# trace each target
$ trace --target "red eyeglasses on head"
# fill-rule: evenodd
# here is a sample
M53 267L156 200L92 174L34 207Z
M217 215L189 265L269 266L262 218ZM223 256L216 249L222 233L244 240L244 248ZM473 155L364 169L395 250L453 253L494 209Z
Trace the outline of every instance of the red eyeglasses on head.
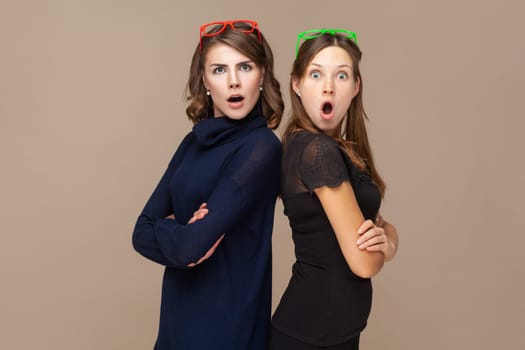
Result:
M207 23L200 26L200 48L202 51L202 37L210 37L218 35L225 31L229 27L233 30L237 30L241 32L249 34L257 30L258 38L261 43L262 41L260 32L257 21L252 20L233 20L229 21L219 21Z

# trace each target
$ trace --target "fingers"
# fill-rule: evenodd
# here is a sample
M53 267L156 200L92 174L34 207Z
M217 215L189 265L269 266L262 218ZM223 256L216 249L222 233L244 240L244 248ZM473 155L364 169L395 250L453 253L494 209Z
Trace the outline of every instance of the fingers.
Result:
M212 249L215 249L220 243L223 239L225 235L226 234L222 234L219 238L214 244L212 247Z
M378 213L376 217L375 222L376 226L381 227L383 227L385 222L384 221L383 217Z
M386 241L386 236L383 229L375 226L362 234L356 242L360 249L364 249L372 245L384 242Z
M200 205L198 210L194 212L192 217L188 222L188 224L191 224L197 221L202 219L208 214L209 210L208 208L207 210L207 202L206 204L205 202Z
M358 229L358 234L360 234L360 235L366 232L372 228L375 227L374 222L371 220L366 220L366 221L362 223L360 227Z
M375 236L384 235L384 229L376 226L372 223L371 227L367 228L366 232L360 234L360 236L357 241L356 243L359 245ZM365 220L365 223L360 227L365 227L364 225L368 223ZM368 226L369 225L365 226L368 227Z
M202 257L195 263L191 263L186 266L188 267L193 267L201 263L207 259L212 256L218 246L224 237L224 234L222 234L219 238L214 244L206 253L203 257Z
M209 210L207 209L199 209L199 210L195 212L188 222L188 224L191 224L197 221L202 219L208 214Z
M208 251L199 261L200 262L201 262L207 259L213 254L220 243L224 237L224 234L221 235L221 236Z
M386 242L385 237L384 235L378 235L373 237L372 237L369 239L358 245L360 249L365 249L372 246L384 243Z
M188 224L194 223L194 222L203 218L207 215L209 211L207 208L207 204L208 203L204 202L199 206L199 210L195 211L192 217L188 222ZM164 219L171 219L175 220L175 214L171 214Z
M386 256L387 244L385 243L379 243L381 244L377 244L367 247L366 250L370 252L380 251L384 253Z

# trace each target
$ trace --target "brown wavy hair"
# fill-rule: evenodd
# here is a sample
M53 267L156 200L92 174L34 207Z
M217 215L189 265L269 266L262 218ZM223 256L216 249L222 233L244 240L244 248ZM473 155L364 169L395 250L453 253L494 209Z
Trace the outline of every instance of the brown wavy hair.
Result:
M259 68L264 70L263 85L263 90L260 96L260 101L263 116L267 121L268 128L276 129L280 124L284 108L284 104L280 89L280 85L274 75L274 61L271 49L261 32L259 41L259 34L256 29L251 33L247 33L227 27L220 35L202 37L202 50L199 44L195 50L191 63L190 72L186 90L186 97L189 102L186 112L189 119L194 123L208 118L213 117L213 102L206 94L206 89L203 82L204 64L207 53L212 46L218 44L223 44L233 48L252 60ZM247 24L245 25L247 29L252 28Z
M357 45L350 39L341 34L332 35L327 33L313 39L307 40L301 45L293 65L290 82L290 95L292 107L291 116L283 132L283 144L287 142L294 133L305 130L315 133L322 132L312 121L306 112L300 98L293 89L293 80L298 81L302 79L309 65L317 53L328 47L335 46L344 49L351 57L353 64L353 79L360 82L360 87L358 93L352 101L345 117L340 125L340 130L335 139L346 152L356 166L370 175L383 197L386 187L375 166L367 134L365 122L368 118L363 107L363 81L359 67L362 53Z

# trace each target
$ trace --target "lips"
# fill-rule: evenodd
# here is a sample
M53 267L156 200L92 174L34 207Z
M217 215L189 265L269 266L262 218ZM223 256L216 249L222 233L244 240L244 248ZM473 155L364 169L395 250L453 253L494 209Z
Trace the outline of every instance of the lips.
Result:
M323 119L330 119L333 117L333 113L334 107L332 103L332 102L327 101L323 103L321 107L321 115Z
M333 109L333 105L329 102L324 102L322 106L322 110L324 114L329 114L331 113Z
M234 95L236 96L232 96L227 99L228 102L235 103L240 102L244 100L244 97L241 95Z

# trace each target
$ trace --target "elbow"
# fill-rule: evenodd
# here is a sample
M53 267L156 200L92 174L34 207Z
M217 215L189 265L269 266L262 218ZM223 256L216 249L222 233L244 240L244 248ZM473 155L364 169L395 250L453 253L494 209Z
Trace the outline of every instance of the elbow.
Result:
M139 252L140 254L140 242L139 235L136 229L133 231L132 238L132 245L135 251Z
M132 238L132 245L135 251L140 253L141 252L141 248L140 241L138 238L136 233L133 233Z
M384 264L383 254L377 254L378 258L358 266L351 267L352 272L359 277L364 278L371 278L378 274Z
M132 245L134 250L140 254L144 256L145 255L147 249L147 245L145 241L144 243L144 238L141 234L139 230L135 229L132 236Z
M356 276L366 279L374 277L379 271L380 271L381 267L374 267L372 268L364 268L352 270Z
M140 215L136 223L132 233L132 245L135 251L142 255L144 255L148 249L148 247L152 246L151 223L149 219L143 215Z

